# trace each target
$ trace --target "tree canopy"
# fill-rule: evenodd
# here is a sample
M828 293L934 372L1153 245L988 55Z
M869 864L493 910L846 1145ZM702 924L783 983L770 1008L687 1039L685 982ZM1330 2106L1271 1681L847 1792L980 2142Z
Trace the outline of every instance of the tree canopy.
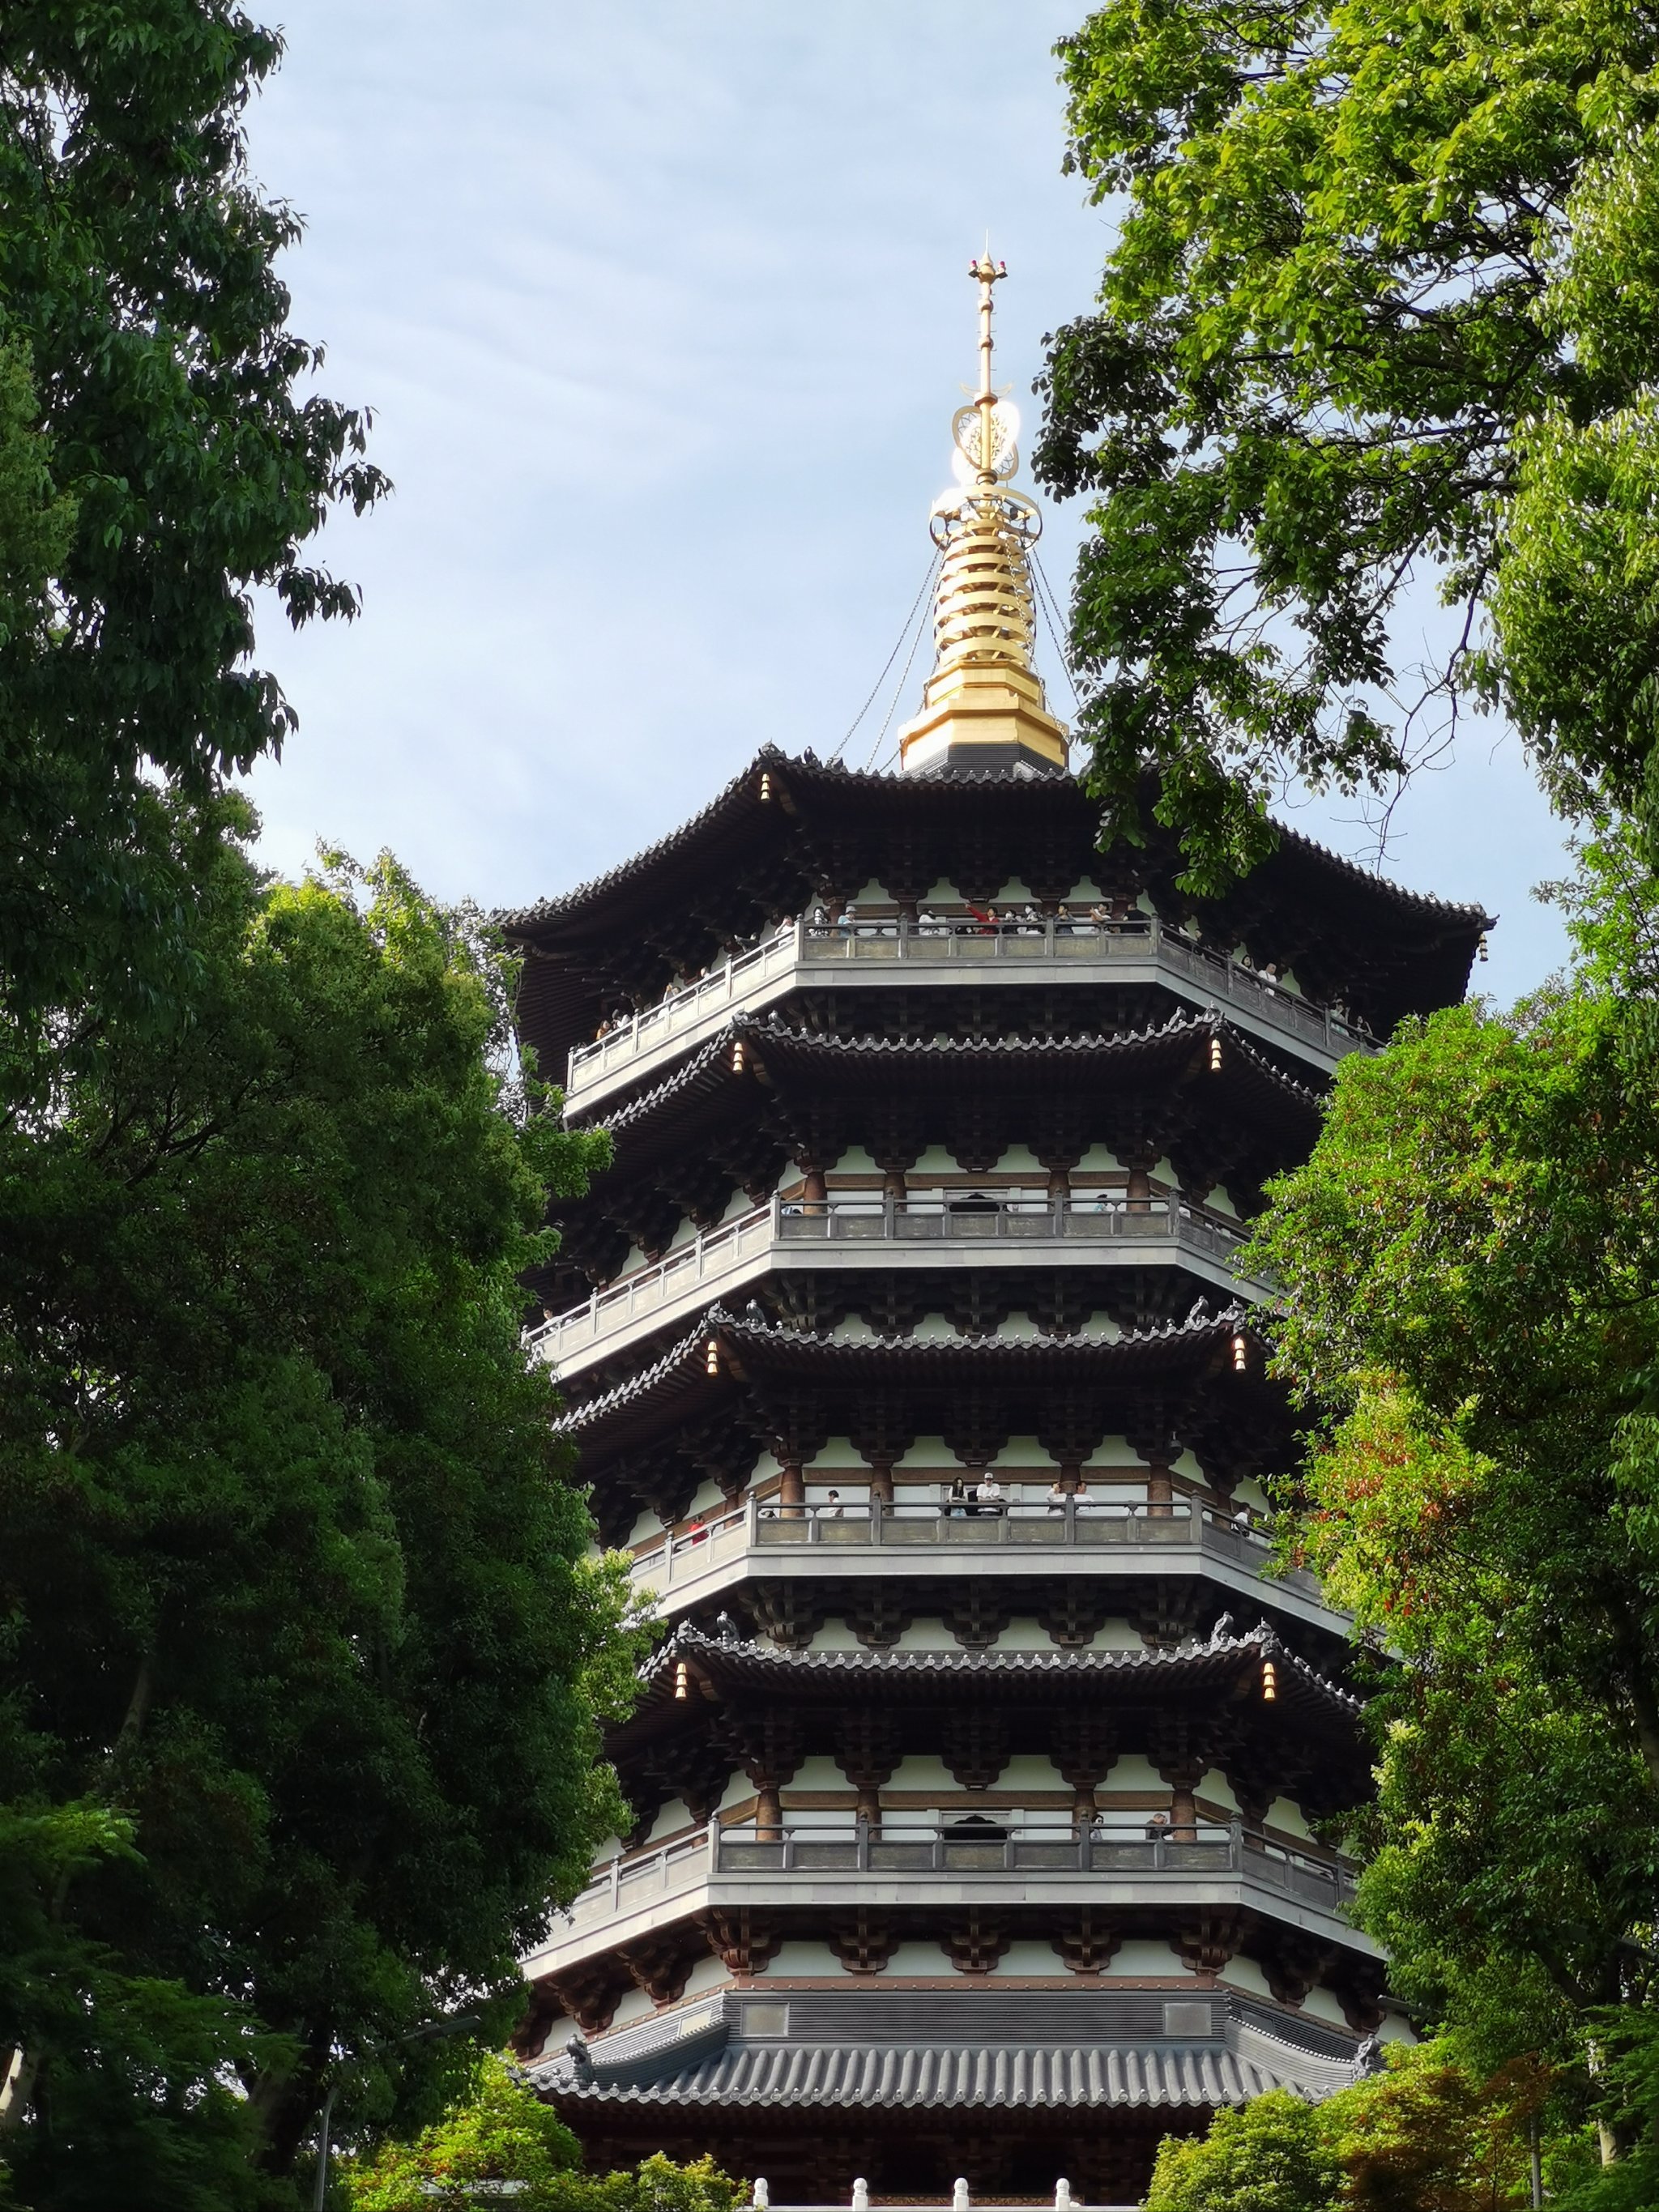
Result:
M1659 359L1659 24L1625 0L1118 0L1060 45L1075 168L1122 213L1095 312L1059 333L1049 359L1039 472L1055 491L1091 496L1073 623L1095 781L1113 825L1133 830L1142 764L1160 772L1160 817L1181 829L1196 890L1250 866L1271 841L1263 805L1280 780L1383 788L1460 704L1502 704L1559 795L1659 815L1651 760L1659 728L1658 454L1651 388ZM1403 663L1389 621L1413 585L1436 585L1454 612L1445 650L1426 671Z
M52 1117L0 1131L0 1796L7 1808L0 1874L0 2041L24 2054L9 2104L18 2183L40 2210L98 2201L118 2159L128 2205L258 2202L256 2174L291 2169L336 2068L356 2057L366 2110L413 2112L447 2062L441 2045L398 2047L410 2030L465 2003L499 2038L521 2002L516 1965L619 1812L596 1725L632 1693L623 1591L610 1571L584 1564L590 1523L550 1433L551 1383L521 1352L520 1273L543 1251L545 1188L570 1188L601 1154L605 1139L565 1133L537 1094L521 1098L504 1069L505 969L475 924L435 908L388 861L362 875L341 862L300 886L265 883L222 835L186 939L197 981L187 1017L168 1031L115 1024L64 1053ZM204 2150L203 2102L246 2158L234 2189L219 2173L186 2187Z
M390 2142L347 2167L347 2195L353 2212L415 2212L447 2193L457 2206L467 2204L471 2183L509 2181L521 2185L514 2199L522 2212L741 2212L750 2200L746 2185L721 2172L709 2156L681 2166L658 2154L634 2168L602 2175L581 2172L576 2138L510 2066L489 2057L480 2065L471 2094L411 2142Z
M278 749L293 720L275 680L253 663L252 586L269 587L294 622L351 614L356 594L310 557L307 546L336 502L362 511L387 488L363 453L367 418L310 387L322 353L292 332L276 258L300 234L293 211L263 198L247 173L242 118L249 97L278 63L282 41L228 0L9 0L0 24L0 1042L8 1090L32 1091L62 1024L164 1011L179 994L194 863L167 796L199 805L224 775Z
M1654 1927L1659 1848L1659 1416L1653 1391L1659 1330L1651 1291L1659 1253L1659 1137L1647 1046L1626 1001L1631 948L1656 912L1650 885L1616 845L1602 848L1580 905L1578 969L1507 1016L1469 1005L1407 1026L1382 1054L1345 1060L1311 1160L1275 1185L1253 1256L1279 1276L1279 1361L1314 1422L1313 1455L1292 1487L1294 1549L1317 1570L1370 1653L1380 1799L1354 1831L1366 1860L1357 1911L1391 1954L1395 1985L1487 2067L1531 2052L1557 2069L1565 2112L1596 2111L1615 2146L1632 2107L1595 2053L1653 2030L1659 1990Z

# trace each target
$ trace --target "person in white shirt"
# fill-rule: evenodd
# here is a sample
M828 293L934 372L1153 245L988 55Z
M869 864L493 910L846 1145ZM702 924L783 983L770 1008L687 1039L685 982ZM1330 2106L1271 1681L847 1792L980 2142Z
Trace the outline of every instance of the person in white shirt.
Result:
M1005 1492L988 1469L976 1487L975 1496L981 1513L996 1515L1005 1510Z

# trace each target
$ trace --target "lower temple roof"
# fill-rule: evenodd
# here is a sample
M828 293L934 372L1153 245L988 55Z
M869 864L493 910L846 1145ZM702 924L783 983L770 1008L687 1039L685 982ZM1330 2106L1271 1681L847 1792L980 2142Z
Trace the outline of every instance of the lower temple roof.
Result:
M1074 2039L1019 2039L1018 2011L1006 2024L1006 2040L988 2043L963 2033L915 2040L890 2034L796 2035L753 2041L732 2034L744 2011L741 1996L638 2033L618 2033L592 2052L580 2039L535 2069L533 2080L544 2100L573 2110L621 2105L650 2108L792 2106L801 2107L1205 2107L1236 2104L1279 2087L1316 2101L1352 2083L1357 2069L1353 2039L1302 2021L1268 2020L1261 2005L1207 1992L1196 2004L1212 2017L1212 2033L1164 2038L1141 2029L1107 2039L1093 2035L1080 2008Z
M933 2048L905 2045L853 2047L786 2045L726 2050L663 2080L636 2087L617 2083L580 2086L555 2074L544 2092L559 2101L654 2106L780 2104L806 2106L997 2106L1112 2105L1208 2107L1238 2103L1281 2087L1309 2094L1303 2067L1273 2069L1227 2051L1200 2046ZM1352 2079L1348 2067L1314 2067L1316 2075L1330 2077L1325 2094Z

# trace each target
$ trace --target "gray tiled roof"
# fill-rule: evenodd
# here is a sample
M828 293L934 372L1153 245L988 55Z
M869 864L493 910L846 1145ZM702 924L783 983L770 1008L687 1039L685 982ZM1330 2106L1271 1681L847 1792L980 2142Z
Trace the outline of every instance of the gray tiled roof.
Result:
M875 1680L890 1690L905 1678L1090 1679L1105 1682L1119 1676L1168 1674L1196 1680L1212 1679L1218 1691L1235 1676L1240 1659L1273 1656L1286 1680L1296 1680L1345 1715L1358 1715L1360 1702L1287 1648L1270 1626L1261 1623L1237 1635L1190 1639L1174 1650L802 1650L760 1642L727 1642L684 1620L641 1669L641 1679L648 1684L669 1678L681 1658L693 1658L720 1681L802 1681L816 1677Z
M893 1334L851 1343L823 1333L739 1320L717 1302L706 1310L662 1357L612 1389L559 1414L553 1424L557 1433L578 1437L601 1425L608 1417L658 1396L702 1395L707 1339L716 1329L752 1364L764 1364L769 1355L794 1372L813 1366L875 1379L890 1362L902 1362L906 1371L951 1376L965 1365L1019 1373L1036 1372L1062 1379L1078 1369L1112 1378L1121 1372L1152 1371L1164 1358L1184 1349L1218 1348L1249 1323L1243 1308L1236 1305L1214 1316L1200 1307L1181 1321L1164 1319L1109 1338L1090 1332L1012 1339L981 1335L926 1342Z
M855 2106L1073 2106L1091 2105L1205 2107L1235 2104L1280 2087L1317 2098L1350 2081L1352 2068L1316 2058L1261 2035L1252 2055L1214 2045L963 2047L902 2045L734 2045L710 2053L672 2074L646 2083L576 2082L566 2061L544 2070L541 2086L559 2102L646 2106L781 2105Z

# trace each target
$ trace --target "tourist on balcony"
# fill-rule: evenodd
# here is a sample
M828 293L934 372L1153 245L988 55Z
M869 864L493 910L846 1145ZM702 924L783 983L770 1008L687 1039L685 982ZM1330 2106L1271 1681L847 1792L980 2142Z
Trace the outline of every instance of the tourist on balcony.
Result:
M992 1471L987 1469L975 1492L978 1513L994 1516L1005 1513L1006 1504L1006 1493Z
M945 1498L945 1517L967 1517L976 1510L971 1503L965 1478L959 1473L948 1487Z
M826 1503L823 1511L824 1516L833 1519L840 1519L845 1517L845 1509L839 1490L830 1488L827 1494Z
M919 914L917 923L917 933L923 936L939 936L949 934L948 927L928 908L924 908Z
M1063 1513L1066 1510L1068 1494L1062 1480L1057 1476L1048 1493L1047 1499L1048 1510L1052 1513Z
M1170 1832L1170 1823L1167 1815L1161 1811L1154 1814L1146 1825L1146 1834L1148 1841L1156 1844L1167 1838Z

